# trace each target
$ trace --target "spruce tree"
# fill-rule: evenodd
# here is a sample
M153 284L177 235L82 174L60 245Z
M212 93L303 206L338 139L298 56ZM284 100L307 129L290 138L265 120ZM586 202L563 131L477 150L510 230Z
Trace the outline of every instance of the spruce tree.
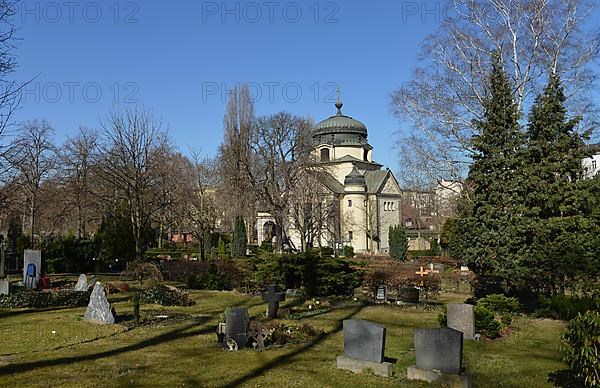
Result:
M591 225L587 219L589 215L582 211L579 199L583 194L577 181L583 177L582 159L586 156L583 146L586 134L582 135L577 132L576 128L579 118L568 119L564 103L566 99L558 75L552 75L544 91L537 97L530 114L527 129L527 174L529 178L524 184L526 212L528 224L526 234L529 238L523 252L530 274L529 285L538 292L548 294L564 288L566 279L573 278L583 270L586 244L580 238L586 234L586 225Z
M242 216L237 216L235 220L233 239L231 245L231 256L235 258L236 257L242 257L246 255L246 247L247 240L246 233L246 229L244 220Z
M518 122L519 114L508 79L499 55L493 56L493 63L488 85L487 97L484 103L484 116L474 123L478 133L471 141L475 152L467 180L467 186L471 201L460 223L460 229L464 239L464 248L463 257L466 263L477 276L475 287L476 295L514 290L524 287L523 269L520 265L518 251L522 237L520 230L522 211L522 200L519 186L522 182L521 178L523 137Z

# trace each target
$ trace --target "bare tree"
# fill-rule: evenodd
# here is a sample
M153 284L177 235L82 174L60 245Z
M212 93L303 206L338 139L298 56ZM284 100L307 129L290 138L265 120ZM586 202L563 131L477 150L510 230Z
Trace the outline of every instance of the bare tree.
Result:
M394 113L409 123L413 129L403 140L423 162L432 174L449 179L462 177L470 161L471 139L476 134L473 124L473 119L480 119L483 113L482 103L488 93L485 82L489 73L492 53L500 52L511 79L516 103L521 113L540 91L551 73L558 73L566 86L571 112L584 115L589 127L596 119L596 105L591 97L592 86L596 76L591 66L599 51L600 41L596 26L591 30L584 26L594 7L594 2L589 0L446 0L448 13L439 30L425 40L419 62L411 81L391 94Z
M89 209L91 204L92 194L90 178L97 159L96 149L99 137L98 132L84 127L80 127L77 136L67 139L61 150L61 165L64 175L65 186L68 192L68 197L71 201L71 206L76 209L77 215L77 229L79 238L87 237L88 233Z
M191 224L194 235L200 242L200 250L202 259L206 258L208 252L206 250L210 242L210 233L216 229L217 220L222 218L223 212L219 205L227 205L217 201L216 192L221 183L220 181L218 160L215 158L203 157L199 151L192 151L191 160L192 158L194 180L191 195L188 196L189 202L187 217Z
M42 185L46 179L52 176L55 170L57 160L56 153L56 149L53 143L54 130L45 120L41 121L34 120L26 123L20 128L16 139L15 146L9 154L8 159L16 172L18 173L17 180L22 191L27 215L29 219L29 227L32 247L35 243L36 223L36 219L39 209L39 198Z
M222 178L220 196L230 204L230 210L226 216L232 228L235 217L242 216L247 220L247 226L251 225L255 214L255 201L249 172L253 167L252 151L250 142L254 123L254 106L250 92L246 85L233 90L228 99L227 110L224 119L224 139L219 150L219 156L220 174Z
M98 147L99 153L99 173L104 183L107 196L103 199L112 206L116 200L125 204L130 217L132 232L135 243L136 258L141 260L143 253L143 233L145 229L150 227L153 218L161 208L164 200L159 181L162 166L170 147L166 133L161 130L161 126L150 113L135 108L127 109L124 113L114 112L108 120L102 123L103 131L103 138Z
M277 250L282 251L284 241L288 239L285 233L289 217L291 198L311 161L309 136L312 125L311 121L305 118L294 116L284 111L274 115L260 118L256 122L251 140L251 145L254 157L256 158L254 168L247 170L258 200L266 206L275 220L277 240Z

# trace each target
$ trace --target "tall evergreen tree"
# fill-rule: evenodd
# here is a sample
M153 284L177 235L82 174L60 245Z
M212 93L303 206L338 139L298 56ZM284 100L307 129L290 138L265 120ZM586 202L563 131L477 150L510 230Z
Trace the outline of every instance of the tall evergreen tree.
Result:
M246 255L247 242L245 222L242 216L237 216L235 220L233 239L231 245L231 256L235 258L236 257L242 257Z
M402 226L396 225L389 227L388 241L389 243L389 252L391 257L395 259L403 261L406 260L408 249L408 242L406 232Z
M527 266L530 270L530 286L538 292L551 293L563 288L567 279L571 279L583 271L585 251L581 238L586 235L587 225L591 225L581 205L582 187L577 181L583 177L582 159L586 156L583 146L587 134L579 134L576 129L579 118L569 119L564 104L565 98L559 77L553 74L543 93L538 96L531 111L527 129L526 166L528 179L524 183L524 187L527 222L527 249L523 251Z
M464 238L464 260L477 275L476 294L491 292L504 292L520 287L523 282L523 269L519 264L518 247L522 236L519 232L521 215L523 210L519 196L520 173L522 166L521 152L523 140L518 121L519 113L514 101L512 91L500 57L496 54L493 59L493 63L488 85L487 99L484 104L484 117L474 123L478 133L472 140L475 152L467 180L470 202L461 221L460 228Z

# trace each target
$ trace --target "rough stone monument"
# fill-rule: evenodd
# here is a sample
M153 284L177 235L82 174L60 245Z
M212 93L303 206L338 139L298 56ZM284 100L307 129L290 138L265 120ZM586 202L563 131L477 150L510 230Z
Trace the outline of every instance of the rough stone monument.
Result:
M42 267L42 262L41 251L37 250L24 250L23 280L24 285L29 288L37 288L39 284ZM28 276L28 269L30 272L32 268L34 268L29 265L32 264L35 266L35 271L29 273L30 276Z
M281 290L279 286L275 285L269 285L266 287L267 291L262 294L262 299L267 302L268 302L267 317L271 319L277 318L277 315L280 301L284 301L286 297L286 293Z
M88 288L87 277L85 274L80 274L76 285L75 286L74 291L87 291Z
M226 325L224 346L230 350L237 350L246 347L249 338L248 331L250 321L247 307L243 306L244 307L237 307L226 310L225 314L226 316ZM234 343L231 342L233 339Z
M368 321L359 319L348 319L343 321L344 343L344 354L337 356L337 368L359 372L368 369L372 370L374 374L387 377L392 376L392 363L384 361L384 357L386 334L386 328L382 325Z
M473 310L474 306L469 304L447 304L447 327L457 330L463 333L465 339L474 339L475 333L474 311Z
M112 312L112 309L109 303L104 289L100 282L96 282L90 297L90 301L84 315L84 319L91 322L105 324L112 324L115 322L115 318Z
M422 380L430 382L439 382L454 387L471 388L471 376L464 373L462 366L463 342L463 333L457 330L446 327L447 328L427 329L416 329L414 335L414 342L416 361L416 365L410 366L407 370L407 375L408 379Z

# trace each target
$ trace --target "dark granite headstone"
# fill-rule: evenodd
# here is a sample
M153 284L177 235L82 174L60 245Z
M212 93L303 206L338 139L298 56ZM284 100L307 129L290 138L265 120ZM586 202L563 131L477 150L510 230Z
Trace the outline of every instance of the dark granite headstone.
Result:
M400 288L398 291L398 300L403 303L413 304L417 304L419 303L419 299L420 293L419 289L411 287L406 287L408 288Z
M346 356L355 359L363 360L381 363L384 359L384 355L386 334L386 328L382 325L368 321L359 319L348 319L343 321L344 343L344 352Z
M250 321L247 307L237 307L226 310L226 329L225 338L231 338L237 343L239 348L244 348L248 342L248 329Z
M267 291L262 294L262 299L268 303L267 317L272 319L277 318L277 314L279 306L279 302L285 300L286 296L285 292L282 292L279 286L275 285L269 285L266 287Z
M84 315L84 319L91 322L106 324L113 324L115 320L111 307L106 296L105 291L100 282L96 282L90 297L90 301Z
M460 374L462 367L463 339L463 333L459 331L445 327L447 328L427 329L416 329L414 333L414 342L417 368L428 370L437 370L443 372L454 374Z
M80 274L76 285L75 286L74 291L87 291L88 288L87 277L85 274Z

